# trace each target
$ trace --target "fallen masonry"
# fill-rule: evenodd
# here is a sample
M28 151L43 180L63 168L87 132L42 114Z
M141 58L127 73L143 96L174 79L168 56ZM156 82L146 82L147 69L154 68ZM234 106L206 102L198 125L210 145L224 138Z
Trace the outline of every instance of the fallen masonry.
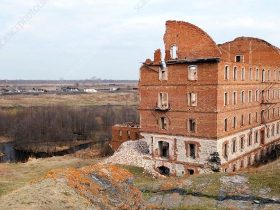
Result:
M114 155L105 160L104 163L109 164L120 164L136 166L144 168L145 172L153 176L154 177L161 177L162 175L155 170L154 167L155 163L154 161L149 154L149 150L148 146L146 142L142 140L138 140L136 141L130 141L124 142L114 154Z

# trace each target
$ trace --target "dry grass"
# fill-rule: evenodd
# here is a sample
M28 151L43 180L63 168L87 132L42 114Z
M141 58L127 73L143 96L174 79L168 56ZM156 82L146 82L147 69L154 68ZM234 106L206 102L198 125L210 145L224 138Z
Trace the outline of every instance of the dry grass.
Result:
M66 95L56 95L52 94L40 95L37 96L33 95L9 95L1 96L0 101L0 108L14 108L21 107L42 106L65 105L68 106L83 106L106 105L108 104L113 105L121 105L138 106L138 94L134 92L132 93L104 93L98 92L100 93L90 94Z
M43 159L34 159L26 163L12 164L0 164L0 197L31 182L39 179L47 174L47 172L54 169L71 167L78 168L97 162L98 159L89 159L87 160L76 158L69 156L62 157L55 157Z

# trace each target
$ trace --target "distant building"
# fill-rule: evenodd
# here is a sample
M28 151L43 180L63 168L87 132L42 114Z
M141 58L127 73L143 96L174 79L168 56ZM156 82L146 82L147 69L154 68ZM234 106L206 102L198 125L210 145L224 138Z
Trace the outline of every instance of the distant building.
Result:
M117 88L113 87L115 88L110 88L110 92L113 92L121 90L119 89L121 88Z
M165 58L162 62L160 49L155 51L154 60L148 59L144 62L140 70L139 90L140 94L140 116L141 134L150 147L150 154L155 163L155 169L167 168L170 173L180 176L187 174L203 173L211 156L218 153L221 160L221 170L225 172L232 172L249 166L271 152L271 151L280 141L280 49L261 39L248 37L240 37L223 44L217 45L209 35L198 27L187 22L169 21L165 24L167 28L164 36L165 50Z
M15 87L4 87L6 88L2 88L0 92L3 94L19 94L23 92L23 91L17 88L18 87L13 88Z
M68 86L66 87L62 87L61 90L62 92L67 93L77 93L81 92L79 88L75 87L72 87Z
M132 140L136 140L140 139L140 129L139 124L131 123L133 122L130 122L122 124L117 124L112 127L112 138L111 145L113 149L113 150L117 150L122 143L126 141Z
M47 90L40 88L32 88L31 92L34 93L46 93L47 91Z
M84 92L89 93L96 93L99 92L95 89L91 88L86 88L85 87Z

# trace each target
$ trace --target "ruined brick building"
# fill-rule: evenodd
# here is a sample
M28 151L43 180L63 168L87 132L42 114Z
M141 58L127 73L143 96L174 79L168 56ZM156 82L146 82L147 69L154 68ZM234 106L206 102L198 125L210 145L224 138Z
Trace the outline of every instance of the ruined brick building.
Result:
M131 140L138 140L141 138L140 133L140 128L138 124L131 122L126 122L128 123L118 124L112 126L112 135L111 146L114 151L116 151L122 143Z
M269 153L274 146L279 143L280 133L280 49L261 39L248 37L240 37L218 46L208 34L196 26L186 22L174 21L166 21L166 32L164 36L165 50L164 54L165 58L162 62L160 49L155 51L154 60L148 59L141 65L139 86L140 96L140 127L141 134L148 143L150 149L150 153L154 160L157 168L165 167L173 174L182 175L187 174L202 173L211 154L215 152L219 153L221 160L221 169L226 172L234 171L251 165L263 155Z

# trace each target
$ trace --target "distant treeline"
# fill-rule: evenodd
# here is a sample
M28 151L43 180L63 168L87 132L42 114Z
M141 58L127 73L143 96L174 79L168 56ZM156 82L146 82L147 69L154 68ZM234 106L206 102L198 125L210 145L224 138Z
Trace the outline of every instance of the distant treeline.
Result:
M138 122L139 120L138 112L136 107L124 106L114 106L109 105L105 106L83 107L76 108L64 106L31 107L14 111L8 110L10 111L4 110L0 111L0 135L9 137L18 143L33 142L46 142L82 140L88 140L92 139L96 141L105 141L110 139L111 135L111 126L117 123L121 123L129 121Z

